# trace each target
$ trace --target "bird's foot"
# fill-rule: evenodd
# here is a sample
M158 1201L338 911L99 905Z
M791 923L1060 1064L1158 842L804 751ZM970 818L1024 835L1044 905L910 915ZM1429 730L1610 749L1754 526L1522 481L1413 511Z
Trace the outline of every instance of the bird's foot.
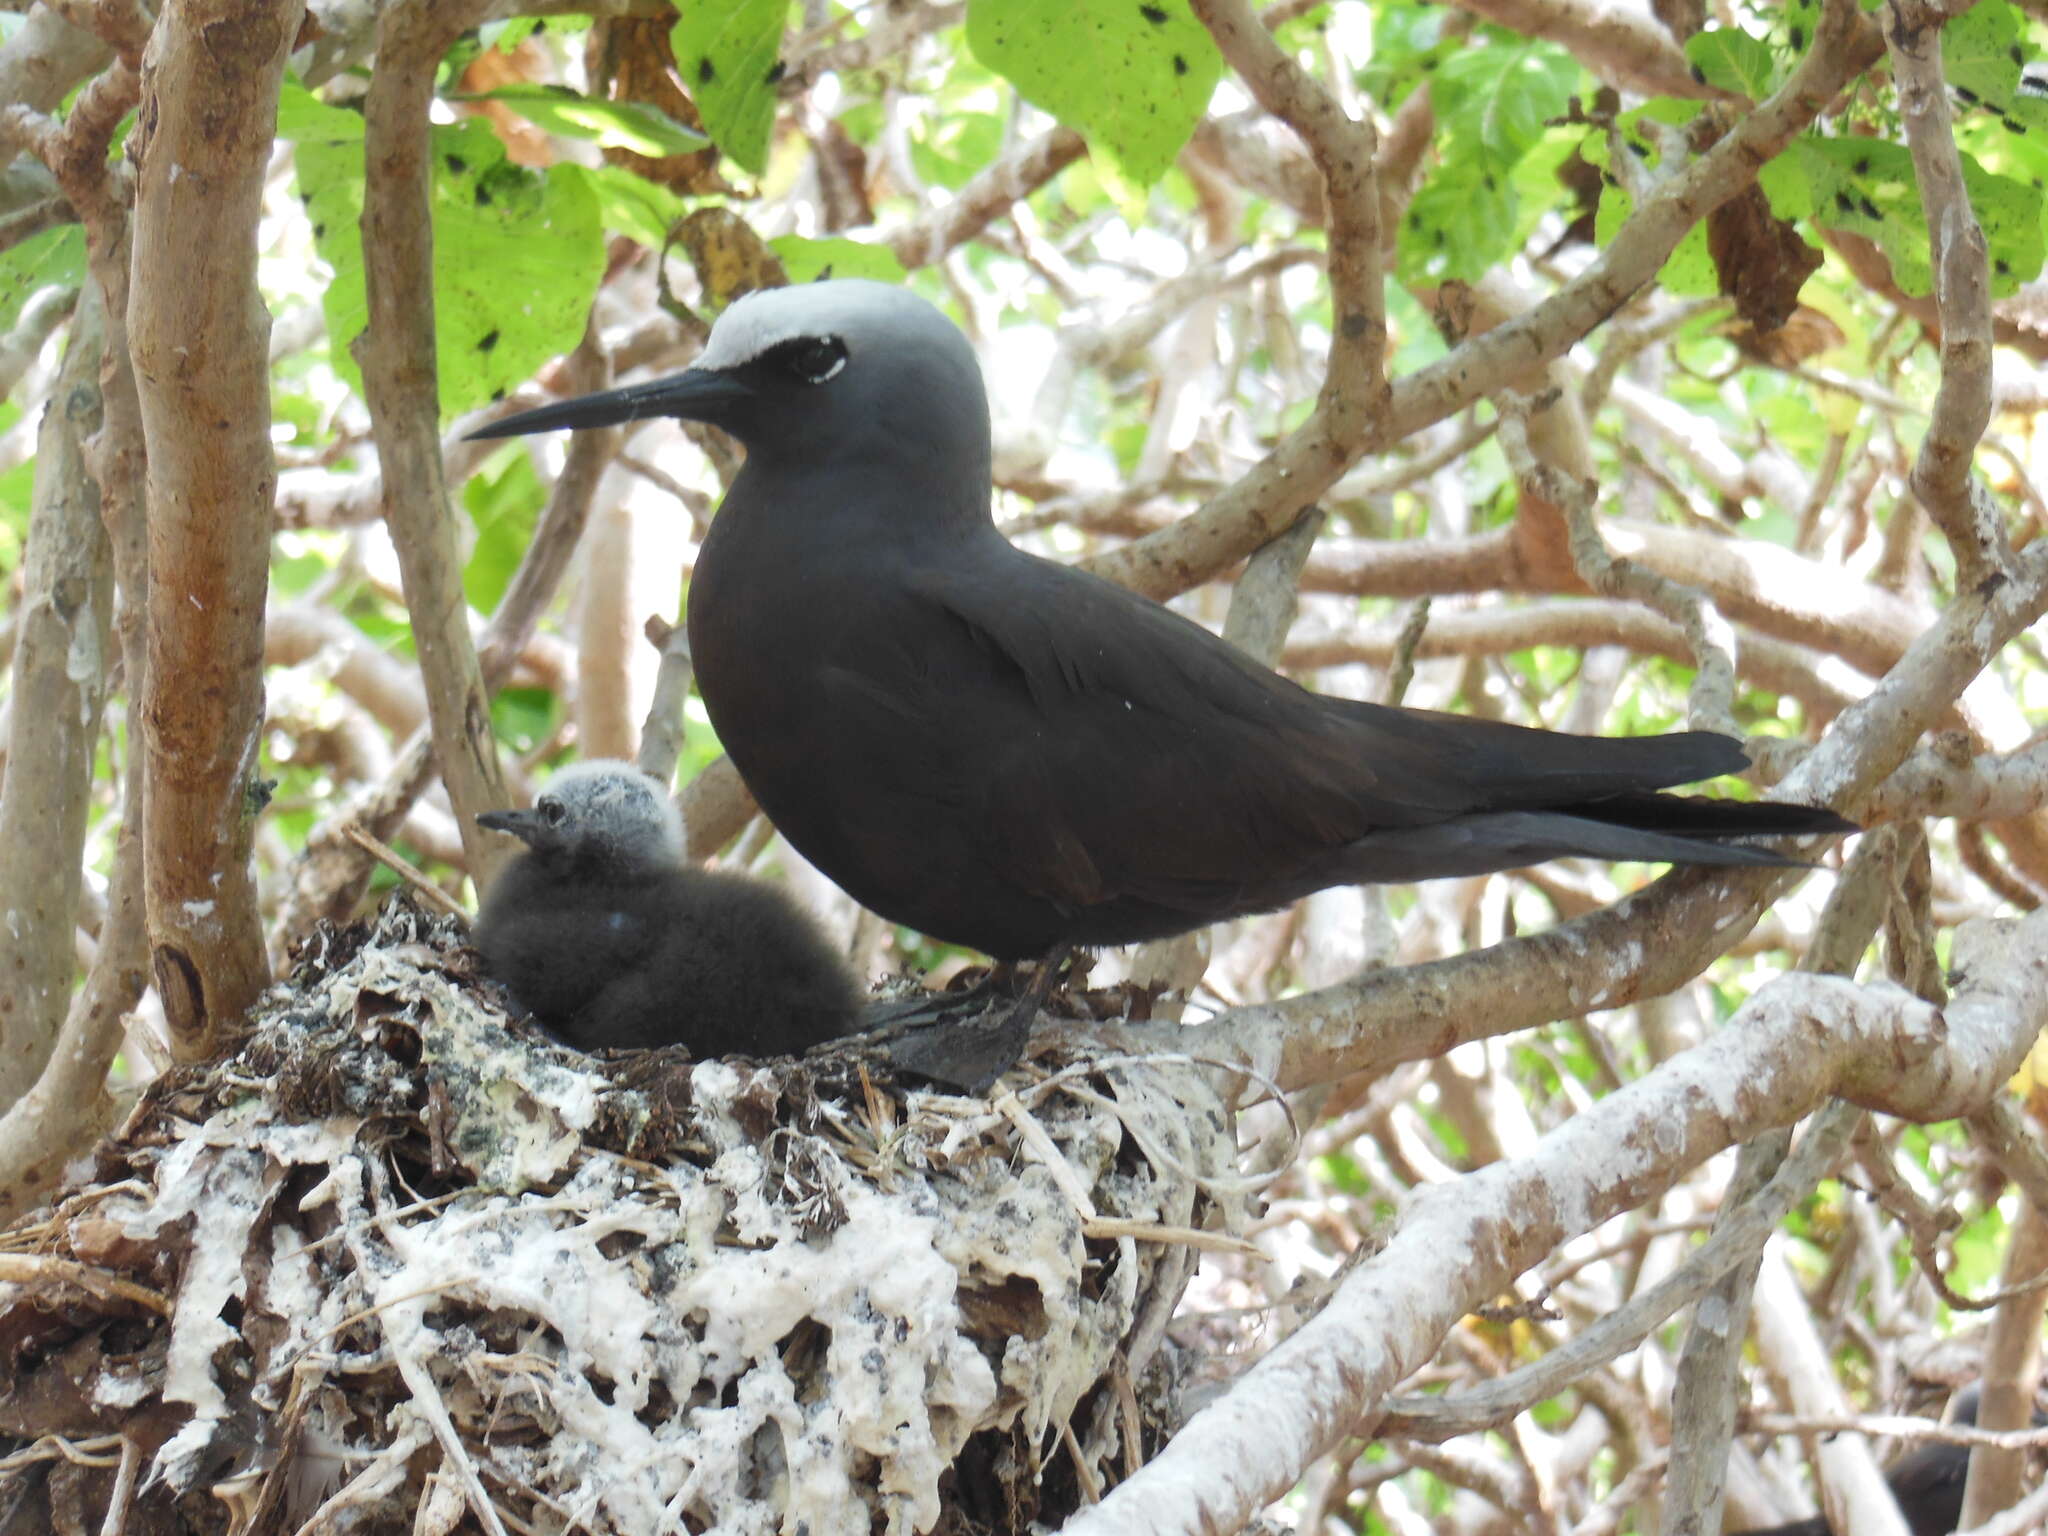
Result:
M868 1010L867 1023L886 1031L885 1054L893 1068L977 1095L983 1092L1020 1059L1042 1007L1065 969L1071 952L1064 947L1036 965L1022 988L1017 986L1018 966L999 965L965 991L890 1002Z

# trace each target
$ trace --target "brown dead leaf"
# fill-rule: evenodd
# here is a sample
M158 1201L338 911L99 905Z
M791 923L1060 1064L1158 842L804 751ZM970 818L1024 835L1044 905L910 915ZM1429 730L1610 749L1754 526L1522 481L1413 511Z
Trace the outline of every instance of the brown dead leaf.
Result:
M705 293L720 308L748 292L787 285L788 279L778 257L739 215L726 206L708 206L695 210L681 222L676 235L688 254Z
M1839 327L1825 313L1802 304L1777 328L1765 331L1741 322L1732 325L1725 334L1747 356L1775 367L1794 368L1816 356L1842 344L1845 338Z
M1738 318L1759 333L1773 332L1783 326L1798 307L1799 293L1806 279L1822 264L1822 252L1801 237L1791 222L1774 217L1762 189L1752 185L1708 215L1708 249L1719 276L1721 293L1734 298Z
M510 85L526 85L546 80L544 55L527 39L509 52L494 48L482 49L463 71L459 89L466 94L481 94ZM514 164L537 168L551 164L555 158L546 134L502 101L481 101L466 103L462 110L488 118Z
M676 18L671 14L594 20L586 50L586 64L594 88L601 89L609 100L643 103L688 128L702 130L702 121L695 106L678 81L669 32ZM650 158L623 149L605 148L605 162L623 167L685 196L727 193L733 190L718 173L719 151L713 146L689 154Z

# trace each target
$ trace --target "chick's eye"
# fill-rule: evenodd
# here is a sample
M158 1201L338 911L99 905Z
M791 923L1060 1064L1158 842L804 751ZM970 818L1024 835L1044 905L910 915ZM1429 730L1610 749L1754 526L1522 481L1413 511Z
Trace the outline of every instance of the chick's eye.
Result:
M567 816L564 806L557 800L550 798L543 798L538 803L538 809L543 820L549 827L559 827Z
M793 374L807 383L821 384L836 374L845 366L847 354L844 344L836 337L807 338L793 345L788 354L788 366Z

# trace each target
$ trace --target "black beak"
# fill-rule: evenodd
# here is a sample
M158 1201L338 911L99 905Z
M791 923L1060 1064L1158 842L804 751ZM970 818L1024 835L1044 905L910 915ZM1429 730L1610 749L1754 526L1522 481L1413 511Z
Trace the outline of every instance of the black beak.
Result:
M663 416L720 424L727 409L751 397L751 391L734 375L718 371L693 369L666 378L579 397L516 414L467 434L469 440L494 439L564 428L580 429L606 426Z
M541 847L550 842L550 829L539 814L532 810L497 810L477 814L474 819L479 826L516 837L530 846Z

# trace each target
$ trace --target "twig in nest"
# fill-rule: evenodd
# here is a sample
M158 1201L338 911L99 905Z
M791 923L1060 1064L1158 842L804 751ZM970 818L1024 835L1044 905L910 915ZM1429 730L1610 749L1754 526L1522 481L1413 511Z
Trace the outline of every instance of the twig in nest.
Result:
M0 1459L0 1473L12 1472L38 1461L62 1459L83 1467L103 1469L117 1465L119 1456L99 1454L123 1444L125 1439L117 1433L74 1440L54 1435L44 1435L22 1449Z
M462 904L435 885L422 871L357 823L351 822L340 828L342 835L395 873L438 910L455 915L468 916Z
M1229 1253L1263 1260L1267 1255L1255 1245L1232 1235L1200 1229L1112 1217L1092 1217L1084 1220L1082 1229L1084 1237L1109 1239L1129 1237L1136 1240L1179 1245L1207 1251Z
M326 1499L296 1531L293 1536L311 1536L314 1532L333 1528L333 1517L349 1507L383 1497L403 1478L406 1465L414 1454L426 1444L431 1437L424 1426L415 1421L391 1444L370 1461L356 1476Z
M116 1298L128 1301L163 1316L170 1316L170 1302L163 1294L87 1264L50 1255L0 1253L0 1281L26 1285L60 1285L72 1287L100 1300Z
M121 1439L121 1452L117 1471L101 1530L101 1536L121 1536L127 1527L127 1519L134 1492L141 1454L140 1442L124 1435Z
M1006 1091L992 1101L993 1107L1010 1121L1030 1155L1044 1167L1084 1221L1095 1221L1097 1215L1087 1184L1014 1092Z
M509 1536L493 1500L486 1491L454 1425L446 1403L417 1343L421 1334L427 1333L421 1301L416 1295L401 1302L397 1297L377 1297L386 1349L412 1397L413 1410L426 1422L444 1457L444 1470L454 1476L466 1495L472 1512L492 1536ZM352 1221L350 1247L365 1278L376 1273L360 1228ZM384 1217L374 1216L379 1232L389 1240Z
M1083 1498L1088 1505L1101 1503L1102 1489L1093 1469L1089 1464L1073 1432L1070 1421L1062 1419L1060 1426L1061 1441L1069 1453L1080 1484Z

